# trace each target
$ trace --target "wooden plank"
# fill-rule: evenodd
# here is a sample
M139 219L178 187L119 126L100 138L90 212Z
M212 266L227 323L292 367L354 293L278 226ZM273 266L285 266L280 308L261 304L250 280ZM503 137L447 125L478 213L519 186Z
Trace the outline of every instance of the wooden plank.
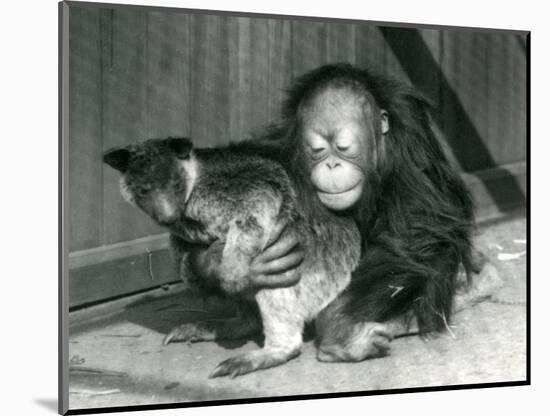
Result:
M387 46L379 27L377 26L366 24L356 24L355 29L356 33L355 37L356 41L355 52L356 50L356 62L359 67L364 67L380 73L384 73L385 49Z
M352 64L356 64L355 35L356 37L355 25L348 23L326 23L327 55L327 61L332 63L337 62L344 62Z
M245 120L242 125L243 131L239 137L247 137L252 132L264 127L270 121L270 96L271 89L270 80L281 78L278 74L274 73L279 67L270 67L270 48L271 44L270 29L267 19L250 19L249 35L250 41L250 55L247 79L248 77L250 87L247 101L248 105L248 111L245 115ZM282 38L279 42L282 44Z
M395 45L400 46L404 45L407 40L409 33L413 33L414 29L410 29L386 27L381 27L380 30L384 37L385 43L384 52L383 69L384 73L388 76L409 84L413 83L408 73L404 70L398 57L390 45L387 37L393 37ZM410 46L402 48L410 52Z
M232 19L226 17L195 14L191 16L193 36L191 94L192 99L191 118L191 135L195 143L199 146L213 146L225 144L231 139L229 110L230 98L229 31Z
M440 64L442 52L441 47L441 30L422 29L418 31L423 42L434 62L424 66L422 62L414 62L422 67L425 81L419 87L422 92L431 102L434 106L439 107L441 98L439 92L440 91L441 75Z
M487 57L488 39L486 33L446 31L442 31L442 56L440 64L445 81L441 93L441 107L439 123L461 167L466 171L473 171L487 168L493 166L493 160L486 147L488 132L488 84Z
M239 141L248 137L253 131L266 124L268 120L268 75L269 43L267 19L236 18L230 21L230 50L229 54L230 64L230 103L229 108L230 116L231 141Z
M488 129L487 146L496 163L508 163L526 159L526 54L516 35L508 34L487 34L489 44L488 53Z
M326 39L327 33L327 23L314 22L308 21L292 21L292 30L291 34L292 50L292 71L293 77L299 76L317 67L327 63L327 43Z
M285 96L285 89L289 87L292 79L292 66L291 29L292 25L289 20L281 20L269 19L267 23L268 31L268 48L267 67L265 73L267 82L268 114L268 122L274 122L280 119L281 104Z
M442 121L441 112L443 107L441 91L441 86L445 81L442 79L444 75L441 70L441 62L443 54L442 45L442 35L440 30L435 30L423 29L418 31L421 39L428 51L431 58L431 62L428 66L425 62L414 62L414 64L418 64L421 68L424 76L421 85L417 86L424 95L430 102L433 107L432 116L435 120ZM432 123L432 127L435 135L442 147L446 156L457 169L461 169L460 164L446 138L441 126L436 123Z
M175 283L137 293L113 300L104 302L91 306L73 309L69 314L69 331L72 337L81 332L85 331L99 323L110 322L118 318L125 319L119 316L131 308L147 303L149 305L154 304L160 300L174 297L179 300L185 296L186 285L179 283ZM194 300L196 302L201 300Z
M239 140L245 132L249 110L249 103L251 91L250 69L251 63L251 18L229 18L229 32L228 36L229 44L229 82L228 87L229 91L229 125L230 133L228 138L232 141Z
M146 83L146 127L147 137L188 137L191 132L190 120L192 103L190 91L191 70L190 53L191 44L190 37L191 32L190 15L179 13L151 12L146 15L145 75Z
M125 9L126 10L102 10L102 27L103 103L103 126L104 150L148 138L147 121L147 75L145 62L147 23L147 14L141 11ZM119 173L104 165L104 237L102 243L107 244L131 240L145 236L165 232L143 213L123 200L119 188Z
M90 249L78 251L70 253L68 265L70 269L75 269L128 257L168 248L169 246L169 234L161 234L161 235L145 237L127 242L117 243L111 245L98 247Z
M180 280L176 273L171 252L167 248L150 252L145 252L134 256L118 258L103 263L91 264L78 268L74 268L69 271L70 284L69 307L72 308L129 294Z
M281 60L281 53L288 55L290 43L289 30L290 26L288 22L263 19L238 18L230 21L229 44L230 76L230 122L231 140L237 141L247 138L252 133L261 129L278 115L282 94L282 89L287 87L290 80L290 67L289 60Z
M512 211L525 205L525 199L518 196L522 195L510 189L511 180L522 192L525 196L527 187L526 179L527 175L527 166L525 162L517 162L517 163L502 165L498 167L476 172L472 174L463 174L462 176L473 197L475 209L476 217L480 218L485 217L491 217L499 213L504 213Z
M438 64L440 53L440 30L394 28L382 27L381 31L386 41L385 56L385 71L389 76L413 85L435 104L439 102L440 69Z
M101 83L99 10L74 7L70 7L69 58L69 147L69 165L70 233L69 250L73 251L94 247L100 244L102 229L102 192L101 159L102 146L101 127Z

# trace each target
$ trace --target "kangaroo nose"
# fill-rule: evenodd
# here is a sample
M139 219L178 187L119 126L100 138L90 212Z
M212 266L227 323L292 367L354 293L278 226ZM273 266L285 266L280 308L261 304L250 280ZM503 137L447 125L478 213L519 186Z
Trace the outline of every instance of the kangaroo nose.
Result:
M177 219L177 217L175 216L165 216L161 214L159 215L157 215L158 222L162 225L167 226L169 226L175 223Z
M169 198L166 195L160 194L157 196L154 204L155 208L156 216L159 222L163 224L170 224L176 221L178 217L178 211L175 203Z

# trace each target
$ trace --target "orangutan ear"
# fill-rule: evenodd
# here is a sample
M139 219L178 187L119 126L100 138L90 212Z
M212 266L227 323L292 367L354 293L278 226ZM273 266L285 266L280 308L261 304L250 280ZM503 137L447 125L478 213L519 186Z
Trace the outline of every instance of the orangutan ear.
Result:
M381 133L384 134L388 133L389 129L390 129L389 122L389 116L387 111L385 110L381 110L380 114L381 126Z

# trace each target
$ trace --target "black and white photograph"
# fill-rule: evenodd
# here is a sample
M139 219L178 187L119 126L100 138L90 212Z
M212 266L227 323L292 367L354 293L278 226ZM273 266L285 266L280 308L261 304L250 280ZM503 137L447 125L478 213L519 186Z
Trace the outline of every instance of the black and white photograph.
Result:
M530 31L380 22L361 20L92 3L67 1L59 3L61 128L60 158L62 190L60 302L60 414L260 402L529 384L529 99Z

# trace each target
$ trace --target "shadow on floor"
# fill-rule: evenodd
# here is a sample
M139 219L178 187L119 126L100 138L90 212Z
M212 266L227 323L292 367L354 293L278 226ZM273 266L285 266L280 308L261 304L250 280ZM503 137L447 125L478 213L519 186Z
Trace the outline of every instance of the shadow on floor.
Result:
M53 413L57 414L58 408L58 400L55 398L34 398L34 400L33 401L49 411Z
M170 403L212 400L213 397L221 400L235 398L251 398L257 396L257 392L241 388L236 384L228 386L216 386L208 385L201 380L191 381L178 381L153 377L134 377L130 375L123 377L106 377L102 375L94 375L72 374L70 378L70 397L79 396L88 394L88 392L107 391L113 391L112 397L98 395L89 397L89 407L109 405L110 400L116 400L117 391L123 391L125 395L146 398L144 404L147 404L147 398L154 397L156 403ZM140 404L139 401L131 404Z
M123 310L104 319L72 326L70 330L71 335L76 335L119 323L124 322L132 323L164 335L169 333L173 328L181 324L212 319L226 319L237 314L237 303L233 300L216 296L200 297L196 293L180 292L174 294L161 297L150 295L145 295L138 300L125 306ZM247 341L252 341L261 346L264 338L259 333L257 337L241 340L220 340L215 343L227 349L234 349L242 347Z

